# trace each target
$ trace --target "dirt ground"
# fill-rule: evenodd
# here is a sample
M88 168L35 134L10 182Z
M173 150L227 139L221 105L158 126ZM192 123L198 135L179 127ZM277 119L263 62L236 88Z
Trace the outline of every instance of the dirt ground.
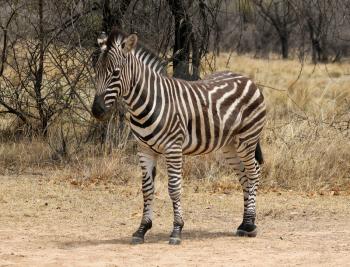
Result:
M68 183L45 179L43 175L0 176L0 266L350 266L350 196L317 196L309 197L291 192L279 192L261 193L258 197L258 220L259 233L257 238L242 238L233 236L233 230L239 225L242 214L242 194L238 191L219 193L212 193L197 188L200 184L192 185L185 182L183 197L183 204L185 219L185 226L182 245L174 247L167 244L172 222L171 204L167 195L166 181L158 181L155 208L154 227L148 234L145 245L130 246L130 236L139 223L142 206L141 190L136 182L125 185L100 185L83 188Z

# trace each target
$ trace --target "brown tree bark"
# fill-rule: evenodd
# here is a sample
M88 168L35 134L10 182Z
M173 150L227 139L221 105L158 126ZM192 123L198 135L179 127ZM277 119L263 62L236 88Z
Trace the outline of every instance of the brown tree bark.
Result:
M44 100L42 96L42 86L44 66L44 57L45 51L44 47L45 37L44 29L43 12L43 4L44 6L43 0L38 0L38 16L39 20L38 29L39 51L37 67L36 65L33 69L35 71L33 72L34 78L34 88L36 104L36 107L38 111L41 123L41 132L45 137L47 134L47 128L49 119L45 111L44 106Z
M117 8L113 9L111 6L111 1L109 0L103 0L102 11L103 18L102 19L102 30L108 33L115 26L122 28L122 19L131 2L131 0L124 0L120 1L120 6Z
M188 80L192 78L189 71L190 51L190 45L192 29L191 23L187 14L183 0L168 0L168 3L171 9L172 14L174 18L175 30L175 37L173 49L173 75L174 77Z

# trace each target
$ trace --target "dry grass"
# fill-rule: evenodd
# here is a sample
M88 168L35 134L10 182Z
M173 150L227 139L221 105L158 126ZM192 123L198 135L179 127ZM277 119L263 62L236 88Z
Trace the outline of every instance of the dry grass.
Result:
M50 166L55 162L52 161L50 148L42 140L38 139L39 140L23 140L19 142L0 142L0 173L4 175L9 174L19 174L25 171L34 172L40 172L42 168Z
M350 76L350 64L311 65L306 63L302 66L298 61L266 60L256 59L245 56L233 55L227 65L228 54L222 54L216 61L218 70L228 69L249 76L257 83L278 89L263 88L268 107L268 119L262 141L262 146L266 163L263 168L263 176L261 185L263 189L280 188L312 192L337 192L350 190L350 128L350 90L349 86ZM35 139L34 141L4 142L0 144L0 166L3 173L30 170L34 172L43 168L50 171L52 177L84 187L94 184L125 183L140 176L140 171L137 166L137 158L131 146L125 150L115 150L110 154L104 154L98 146L85 148L67 162L56 162L52 160L53 150L44 142ZM217 163L213 154L198 157L185 159L184 172L184 179L192 181L199 179L209 182L206 188L214 192L225 192L240 188L231 170L227 168L223 162ZM164 163L162 160L157 171L162 180L166 175Z
M291 120L286 126L275 127L270 120L267 125L263 142L263 146L265 151L266 163L264 167L264 174L263 183L268 186L273 187L279 187L303 191L324 190L338 190L347 186L350 190L350 165L349 140L336 130L327 126L321 124L317 125L311 125L306 121L299 122Z
M306 63L302 65L299 61L267 60L256 59L234 55L227 64L228 55L223 55L217 59L218 70L228 69L249 76L258 84L268 86L262 87L268 108L268 119L262 142L263 149L266 160L262 185L266 187L278 187L303 191L336 191L341 189L350 190L350 144L349 140L350 134L349 124L350 120L350 89L349 85L350 77L350 64L342 64L314 65Z
M135 156L126 154L124 150L116 150L111 153L100 156L96 156L95 154L87 155L78 159L73 163L66 165L64 169L60 168L51 173L51 177L55 179L67 181L73 185L79 186L83 188L86 187L98 185L103 185L107 186L109 184L125 185L135 177L141 177L141 172L137 167L137 157Z
M324 119L334 117L336 111L343 111L345 105L349 109L348 103L350 95L350 90L349 86L350 78L350 64L323 64L315 65L304 62L303 64L295 60L289 60L269 59L271 60L255 59L250 57L233 55L227 63L228 55L224 54L217 59L217 69L222 70L229 69L235 72L246 75L251 78L258 84L276 88L277 90L262 87L268 104L270 116L288 116L290 112L299 112L303 115L305 111L309 116L313 116Z

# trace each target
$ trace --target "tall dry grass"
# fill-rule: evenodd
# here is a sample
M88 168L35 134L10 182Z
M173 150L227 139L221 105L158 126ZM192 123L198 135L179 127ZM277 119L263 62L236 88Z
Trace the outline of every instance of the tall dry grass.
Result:
M262 185L266 187L278 187L303 191L342 190L350 189L350 94L350 64L326 64L314 65L306 62L302 63L294 60L264 60L235 55L227 62L228 55L224 55L217 59L218 70L228 69L249 76L262 88L268 106L268 118L262 140L262 146L266 160L263 170Z
M284 61L276 59L270 60L255 59L247 56L230 55L223 54L216 59L217 70L229 70L249 76L262 88L268 106L268 118L261 142L265 158L261 183L262 189L279 188L300 191L335 192L350 191L350 87L350 64L342 64L314 65L307 63L302 64L294 60ZM141 173L137 165L137 156L132 142L124 149L107 150L100 145L87 145L69 157L69 160L55 158L53 148L43 141L31 138L31 141L16 141L6 140L0 143L0 173L20 172L25 170L46 172L54 179L64 181L83 187L98 183L128 183L132 181L138 182ZM186 183L198 180L206 181L208 186L206 190L226 192L240 187L232 171L223 161L215 161L217 154L185 158L183 174ZM166 179L166 174L164 160L160 160L158 171L160 179Z

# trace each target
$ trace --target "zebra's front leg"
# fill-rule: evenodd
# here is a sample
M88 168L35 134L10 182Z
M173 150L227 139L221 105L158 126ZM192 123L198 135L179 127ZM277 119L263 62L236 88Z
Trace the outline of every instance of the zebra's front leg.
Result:
M153 218L152 204L154 196L154 181L156 174L156 167L157 155L151 151L139 151L139 164L142 170L142 188L144 204L143 210L143 214L140 226L139 227L136 232L133 233L132 238L132 244L140 244L144 243L144 237L146 233L152 226L152 216Z
M177 245L181 243L181 235L184 224L182 213L180 198L181 196L181 191L182 169L182 151L180 147L179 148L175 148L168 151L166 155L166 160L168 176L168 192L173 204L174 220L173 225L173 229L169 240L169 244L173 245Z

